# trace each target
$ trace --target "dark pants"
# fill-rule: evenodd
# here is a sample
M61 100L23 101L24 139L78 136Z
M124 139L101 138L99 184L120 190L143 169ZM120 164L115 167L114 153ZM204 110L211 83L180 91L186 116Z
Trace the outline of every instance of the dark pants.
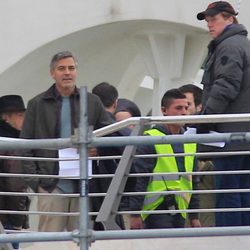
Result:
M145 221L145 228L148 229L155 229L174 228L183 228L185 223L185 221L183 217L182 217L180 213L178 213L174 215L170 214L153 214L149 215ZM156 209L159 210L168 210L168 206L165 201Z
M216 208L250 208L250 191L245 193L222 193L216 194ZM232 174L228 175L216 175L215 179L216 189L250 189L250 174ZM221 158L216 158L213 162L215 171L245 170L250 170L250 156L231 156L227 157ZM246 212L216 212L215 219L216 217L216 226L245 226L250 225L250 212Z

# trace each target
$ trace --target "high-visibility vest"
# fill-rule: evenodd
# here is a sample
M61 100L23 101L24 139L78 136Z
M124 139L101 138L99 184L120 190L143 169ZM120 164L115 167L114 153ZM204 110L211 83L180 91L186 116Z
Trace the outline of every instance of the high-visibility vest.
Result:
M192 190L192 175L182 175L178 174L178 166L176 160L174 156L167 156L165 157L157 157L156 164L154 168L153 173L176 173L176 175L162 176L164 175L151 176L147 188L147 192L157 192L170 190L171 191L179 190L181 191L188 190ZM155 210L164 200L164 195L160 194L149 194L145 196L143 207L142 210ZM187 209L191 198L191 194L187 193L180 194L174 194L176 204L179 210L183 210ZM155 149L157 154L174 154L171 144L156 144ZM184 156L184 162L185 172L192 172L194 167L194 155ZM196 153L196 144L192 143L184 144L184 153L191 154ZM146 130L144 134L153 136L165 136L167 135L156 129ZM142 212L141 216L144 221L149 214L143 214ZM186 213L180 213L185 220L186 216Z

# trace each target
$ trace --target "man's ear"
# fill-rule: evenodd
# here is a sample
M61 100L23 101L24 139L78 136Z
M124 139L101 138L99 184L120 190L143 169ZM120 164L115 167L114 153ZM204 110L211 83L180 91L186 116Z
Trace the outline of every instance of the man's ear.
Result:
M113 104L113 108L116 109L117 108L118 100L117 98Z
M202 104L199 104L196 108L196 112L201 112L202 108Z
M228 21L230 25L231 24L235 21L234 20L233 16L229 16L231 17L228 17Z
M164 116L168 115L167 114L166 107L161 107L161 111Z
M54 80L54 71L52 70L50 70L50 75Z

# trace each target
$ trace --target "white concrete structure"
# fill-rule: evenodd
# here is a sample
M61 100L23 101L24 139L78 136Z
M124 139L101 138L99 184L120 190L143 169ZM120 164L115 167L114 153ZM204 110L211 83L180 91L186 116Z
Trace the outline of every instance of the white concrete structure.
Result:
M27 0L0 0L0 7L1 52L0 73L1 95L14 93L22 95L26 101L38 93L46 89L52 82L49 73L48 65L52 55L61 50L70 50L77 55L80 64L78 85L87 85L90 91L95 84L105 80L118 87L121 97L126 97L136 101L141 106L144 115L153 105L153 111L156 115L159 110L159 100L165 90L183 84L193 82L206 52L206 46L209 40L206 30L205 22L197 22L196 13L205 8L210 1L204 0L78 0L71 1L61 0L45 0L41 1ZM241 1L240 20L250 27L250 22L247 18L250 1ZM139 87L145 76L151 76L154 80L154 90ZM237 7L239 0L230 0L232 4Z
M80 65L78 85L87 85L90 91L95 84L106 80L118 88L121 97L126 97L136 101L140 106L144 114L153 107L153 114L159 114L159 100L166 89L183 84L193 82L206 52L206 46L209 40L204 22L197 21L196 16L197 12L204 9L210 1L204 0L78 0L71 1L59 0L45 0L41 1L27 0L1 0L0 5L1 52L0 73L1 95L13 93L21 94L26 101L38 93L46 89L52 82L49 75L48 65L52 55L61 50L70 50L77 55ZM247 18L250 1L230 0L236 9L241 1L239 18L248 27L250 22ZM154 89L143 88L139 86L146 75L154 78Z

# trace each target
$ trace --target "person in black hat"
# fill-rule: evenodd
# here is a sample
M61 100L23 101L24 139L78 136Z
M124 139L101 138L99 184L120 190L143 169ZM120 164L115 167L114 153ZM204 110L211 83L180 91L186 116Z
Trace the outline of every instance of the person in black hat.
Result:
M20 130L21 130L25 112L25 106L22 97L18 95L7 95L0 97L0 109L1 121L0 130L1 136L9 137L13 137L15 138L19 137Z
M0 136L2 137L19 138L21 128L23 123L25 111L25 106L22 97L18 95L6 95L1 97L0 98ZM9 195L11 196L0 196L0 210L15 210L24 211L28 210L28 205L29 201L27 196L19 196L17 197ZM14 214L1 214L0 219L5 229L18 230L28 227L28 218L26 215ZM0 187L0 192L26 192L26 187L25 183L22 178L14 177L7 177L1 178ZM12 160L0 160L0 173L21 173L21 169L19 167L17 162ZM14 155L14 153L9 151L1 151L1 155ZM13 247L18 250L18 243L14 243Z
M209 4L205 10L197 14L197 20L206 20L209 33L213 39L208 46L208 54L203 65L204 72L201 84L203 84L202 107L202 114L208 115L213 114L229 114L250 113L250 40L247 38L248 32L244 26L238 23L237 17L237 13L230 3L223 1L219 1ZM218 157L214 158L213 161L215 171L223 171L250 170L250 155L227 156L221 157L218 152ZM216 208L250 208L250 192L244 192L242 193L222 193L216 194ZM231 175L216 175L216 189L250 189L250 174L244 174L240 175L235 174ZM216 212L216 226L243 226L250 225L250 212L244 211L238 211L236 212ZM197 133L207 133L212 130L221 133L241 132L243 133L249 131L250 126L250 122L238 122L232 123L207 124L201 124L197 126ZM228 143L222 148L216 148L216 151L248 151L250 148L250 143L237 141L233 143ZM199 150L204 150L202 145Z

